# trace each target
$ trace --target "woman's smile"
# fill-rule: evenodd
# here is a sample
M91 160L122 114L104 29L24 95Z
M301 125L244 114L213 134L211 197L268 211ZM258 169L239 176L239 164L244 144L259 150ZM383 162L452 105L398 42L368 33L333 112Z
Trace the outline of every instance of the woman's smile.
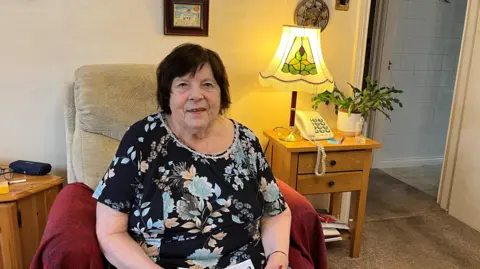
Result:
M192 108L194 109L189 109L188 108L187 113L191 114L191 115L196 117L204 115L202 114L208 111L207 110L206 108Z

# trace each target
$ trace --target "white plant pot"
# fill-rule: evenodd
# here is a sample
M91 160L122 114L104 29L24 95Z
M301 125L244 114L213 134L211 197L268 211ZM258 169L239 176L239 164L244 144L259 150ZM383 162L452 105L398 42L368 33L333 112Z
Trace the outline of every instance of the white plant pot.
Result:
M344 112L340 111L338 112L337 129L342 132L343 132L345 136L355 136L357 122L361 120L361 114L359 113L351 113L349 117L348 112Z

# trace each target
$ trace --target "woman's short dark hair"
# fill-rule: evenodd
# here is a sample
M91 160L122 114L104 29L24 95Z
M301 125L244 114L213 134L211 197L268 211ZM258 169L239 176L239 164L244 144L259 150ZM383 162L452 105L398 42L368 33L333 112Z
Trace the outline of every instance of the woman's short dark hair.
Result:
M159 65L156 72L157 80L157 100L158 104L165 114L171 114L170 103L170 99L172 83L175 78L184 76L188 74L195 75L198 70L208 63L211 67L215 79L221 90L220 112L222 113L229 108L231 103L229 91L229 83L225 67L218 54L211 50L204 48L199 45L186 43L176 47L169 55L165 57Z

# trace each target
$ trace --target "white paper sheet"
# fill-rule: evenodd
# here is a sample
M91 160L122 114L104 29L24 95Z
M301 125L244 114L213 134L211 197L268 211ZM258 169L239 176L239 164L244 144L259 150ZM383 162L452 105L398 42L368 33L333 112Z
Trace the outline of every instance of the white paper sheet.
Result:
M255 269L253 265L253 264L250 259L248 260L247 260L238 264L225 268L227 269ZM189 269L187 268L177 268L180 269Z

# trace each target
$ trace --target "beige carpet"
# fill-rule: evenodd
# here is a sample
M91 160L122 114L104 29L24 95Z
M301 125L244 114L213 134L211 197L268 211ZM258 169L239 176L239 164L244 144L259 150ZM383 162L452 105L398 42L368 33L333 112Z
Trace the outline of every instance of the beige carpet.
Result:
M432 164L430 165L426 165L410 167L405 167L387 168L382 170L393 177L403 182L432 196L436 197L438 192L442 168L442 164Z
M410 268L444 268L448 269L461 268L480 268L480 233L470 228L441 210L435 202L435 198L402 182L379 170L374 169L371 174L367 204L366 221L364 225L364 234L360 257L352 260L349 256L349 246L347 241L327 243L329 268L380 268L384 269L389 268L399 269Z

